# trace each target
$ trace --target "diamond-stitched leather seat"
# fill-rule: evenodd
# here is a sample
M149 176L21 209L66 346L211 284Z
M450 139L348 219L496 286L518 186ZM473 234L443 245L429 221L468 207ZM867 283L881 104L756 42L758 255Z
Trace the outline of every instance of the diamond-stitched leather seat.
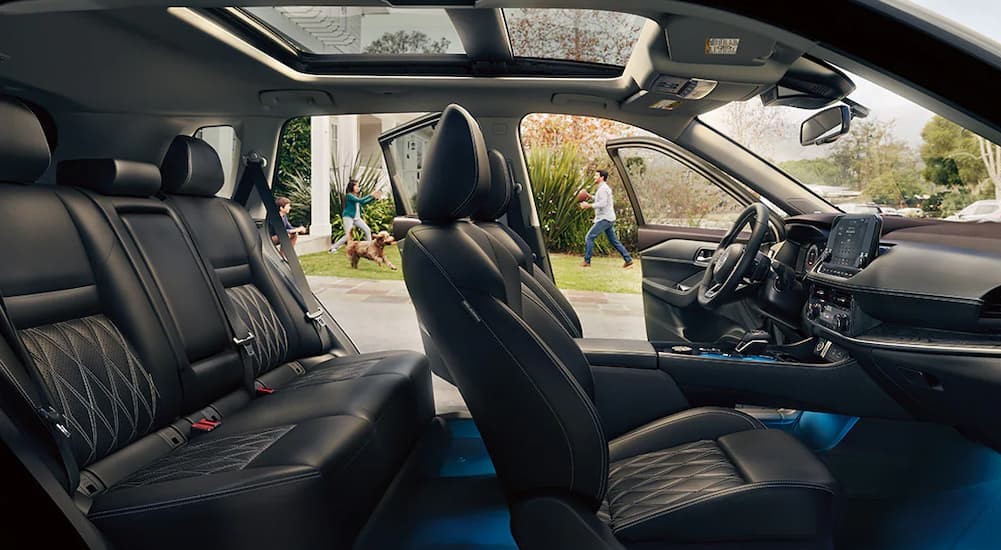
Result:
M408 352L338 358L323 353L312 326L313 344L290 317L282 296L267 298L270 275L251 266L253 251L237 251L236 261L209 271L172 207L151 196L160 188L160 172L155 165L107 159L60 164L59 181L70 186L29 185L49 166L49 150L36 117L17 101L0 98L0 117L6 128L0 140L0 228L10 240L0 283L6 309L32 361L24 365L6 344L0 347L0 369L33 403L40 395L26 369L36 369L57 411L65 415L75 467L57 475L93 523L119 548L198 548L347 547L382 495L432 414L429 373L423 356ZM255 369L265 374L290 361L305 364L307 373L339 373L257 399L244 385L244 369L209 277L221 276L229 289L225 297L242 301L246 322L261 332ZM197 420L221 418L221 424L206 434L193 429Z
M830 546L835 484L824 466L796 440L784 432L766 429L752 417L728 408L696 408L663 418L608 441L594 405L594 383L588 363L564 323L535 292L509 242L469 222L467 216L479 210L489 187L490 165L483 138L473 117L454 104L443 112L425 156L416 206L422 223L410 230L403 262L407 286L419 315L474 417L512 504L512 530L521 548L666 548L693 543L698 548L736 548L746 544L761 548L820 548Z

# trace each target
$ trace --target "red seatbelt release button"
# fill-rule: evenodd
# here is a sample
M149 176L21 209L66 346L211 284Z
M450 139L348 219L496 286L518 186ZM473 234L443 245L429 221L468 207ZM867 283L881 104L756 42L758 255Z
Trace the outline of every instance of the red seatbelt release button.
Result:
M192 424L192 429L200 431L208 432L213 430L221 425L221 421L214 421L203 418L199 420Z

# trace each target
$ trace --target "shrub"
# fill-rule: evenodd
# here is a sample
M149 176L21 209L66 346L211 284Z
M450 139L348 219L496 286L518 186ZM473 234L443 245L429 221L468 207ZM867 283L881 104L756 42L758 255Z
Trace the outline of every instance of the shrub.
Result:
M565 145L557 148L537 147L528 150L527 157L529 176L547 250L551 252L583 253L585 246L585 237L593 222L593 211L579 209L576 197L577 192L583 188L594 191L591 168L595 165L573 146ZM610 181L616 201L616 230L620 239L627 248L634 249L636 241L636 224L627 198L620 184L610 177ZM606 239L600 238L596 241L595 250L596 254L607 254L612 250Z
M311 222L311 186L308 178L296 173L287 175L283 180L281 188L276 190L276 196L283 196L289 199L292 203L292 208L289 214L289 221L294 226L308 226Z

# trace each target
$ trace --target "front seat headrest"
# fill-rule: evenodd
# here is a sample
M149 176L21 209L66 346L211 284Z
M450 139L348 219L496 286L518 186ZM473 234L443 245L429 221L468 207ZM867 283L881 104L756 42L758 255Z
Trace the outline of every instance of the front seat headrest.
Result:
M486 146L478 124L468 111L457 105L451 104L443 112L426 153L417 196L417 212L422 221L447 221L468 217L478 207L489 186L490 180L490 171Z
M4 128L0 132L0 182L32 183L37 181L47 169L51 160L51 153L45 133L38 118L28 107L18 100L7 97L0 97L0 126Z
M499 151L491 149L488 153L491 178L489 189L479 208L471 215L472 219L479 221L495 221L507 212L513 193L513 186L508 169L506 158Z
M60 162L57 167L57 183L61 185L76 186L90 189L103 195L120 196L149 197L159 192L161 185L161 178L159 169L156 164L116 159L81 159Z
M225 177L221 162L218 155L211 145L200 139L180 134L172 142L160 166L163 188L166 193L199 196L215 196L225 183Z

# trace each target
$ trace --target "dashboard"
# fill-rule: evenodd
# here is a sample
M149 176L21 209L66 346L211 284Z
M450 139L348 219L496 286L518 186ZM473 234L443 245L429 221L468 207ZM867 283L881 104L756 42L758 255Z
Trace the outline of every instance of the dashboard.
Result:
M949 423L1001 450L1001 427L993 421L1001 398L1001 224L972 224L884 217L869 215L810 215L787 218L785 239L772 260L784 265L778 270L792 273L797 285L787 285L786 295L798 288L797 307L784 306L802 335L815 337L822 357L830 349L858 364L916 418ZM770 289L762 299L778 302L793 301Z

